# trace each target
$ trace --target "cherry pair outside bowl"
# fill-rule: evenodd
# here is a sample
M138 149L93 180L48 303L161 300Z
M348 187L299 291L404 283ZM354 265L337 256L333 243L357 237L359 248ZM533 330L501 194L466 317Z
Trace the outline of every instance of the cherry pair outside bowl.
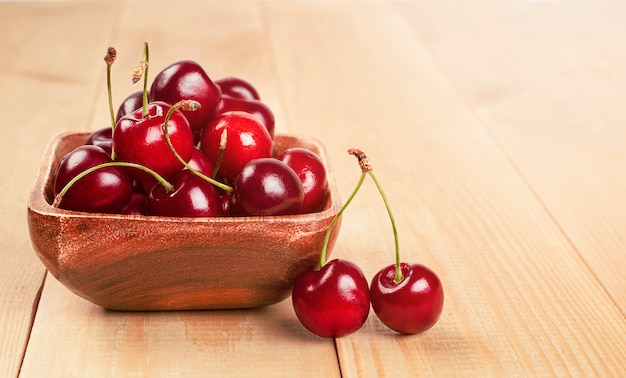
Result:
M289 296L295 278L304 271L315 269L318 263L325 233L341 206L333 172L325 146L320 140L289 135L276 135L275 140L276 154L290 147L304 147L317 153L326 166L329 186L323 210L313 213L289 216L190 218L97 214L65 210L52 206L54 174L63 156L86 141L88 133L68 133L57 135L48 145L28 203L28 222L31 240L35 252L51 274L72 292L106 309L136 311L226 309L260 307L280 302ZM340 227L339 221L331 234L328 253L332 250Z

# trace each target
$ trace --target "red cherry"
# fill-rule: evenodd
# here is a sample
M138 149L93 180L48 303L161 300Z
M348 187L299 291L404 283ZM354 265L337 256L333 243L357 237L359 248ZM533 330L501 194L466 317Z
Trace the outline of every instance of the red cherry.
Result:
M265 126L272 139L274 135L275 121L274 116L270 108L262 102L258 100L252 100L236 98L224 96L221 100L219 105L215 113L217 115L232 111L243 111L253 115Z
M113 137L113 145L116 156L116 160L139 164L151 169L167 179L171 178L184 168L181 162L175 157L167 143L164 132L164 123L166 115L171 106L162 102L153 102L148 105L148 116L143 118L141 108L123 117L118 122ZM186 118L177 110L172 113L168 123L168 133L173 146L183 160L189 161L194 150L193 135ZM140 171L133 171L139 179L154 182L152 178ZM145 188L151 188L150 184Z
M132 177L123 169L119 167L109 167L99 169L88 174L74 183L62 197L58 205L60 208L79 211L98 213L119 213L130 199L133 186ZM54 186L54 195L58 195L71 180L79 174L88 169L104 163L112 162L110 155L100 147L93 145L83 145L75 149L63 157L56 172Z
M220 151L220 146L222 138L222 132L226 129L227 137L225 149L219 168L219 175L232 183L247 163L252 160L272 156L273 150L272 140L266 128L253 116L247 113L239 111L235 111L222 114L214 118L203 130L201 137L201 149L212 161L217 162Z
M235 77L226 77L215 81L215 84L219 86L221 90L223 96L229 96L235 98L246 100L260 100L260 97L257 91L252 84L245 80L241 78Z
M168 192L162 185L155 185L148 196L147 203L148 214L161 216L184 217L209 217L222 216L222 205L216 187L198 176L189 170L183 170L172 179L173 190Z
M131 197L129 201L122 210L121 213L127 215L147 215L147 195L141 191L132 191Z
M308 330L317 335L328 338L345 336L360 329L368 317L370 306L368 283L359 267L349 261L336 259L324 265L319 271L305 272L297 278L294 284L292 295L292 301L295 312L299 320Z
M183 60L171 64L156 75L152 83L149 93L151 101L163 101L170 104L174 104L185 99L191 99L200 103L201 108L193 112L187 111L182 111L193 130L199 130L211 120L219 103L221 96L220 88L211 80L204 70L197 62L189 60Z
M326 194L328 181L325 168L323 163L319 156L310 150L304 148L295 147L286 150L276 158L283 162L293 169L303 184L304 192L304 202L301 213L309 213L318 210L322 204Z
M195 148L190 159L188 162L189 166L207 176L212 177L213 172L214 168L214 164L204 153Z
M122 102L118 108L116 115L116 123L122 117L126 115L135 111L143 106L143 91L137 91L132 93Z
M259 158L251 161L245 165L235 182L231 213L245 215L283 215L296 214L300 212L304 199L304 192L301 182L293 170L281 161L273 158Z
M105 127L100 129L99 129L90 134L88 138L85 143L87 145L95 145L100 147L106 151L110 156L112 151L112 127Z
M436 274L428 268L422 265L401 263L401 269L404 279L399 283L395 283L396 271L396 264L390 265L384 268L375 275L371 283L370 294L373 309L382 322L390 328L400 333L411 334L422 332L432 327L438 320L442 312L444 297L442 284Z
M220 195L220 198L222 205L223 216L228 216L232 215L231 212L231 207L233 203L233 200L232 202L233 197L232 193L224 193Z

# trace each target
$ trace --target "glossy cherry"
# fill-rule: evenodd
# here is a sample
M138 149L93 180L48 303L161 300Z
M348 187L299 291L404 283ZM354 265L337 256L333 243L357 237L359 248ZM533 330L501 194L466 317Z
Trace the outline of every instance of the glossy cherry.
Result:
M71 185L63 195L57 205L64 209L97 213L119 213L129 201L133 187L133 178L121 167L106 167L89 173ZM77 176L87 169L106 163L112 163L110 154L98 146L92 145L84 145L78 147L63 157L55 174L54 195L58 196L66 185Z
M425 331L433 326L438 320L442 312L444 299L443 287L438 277L432 270L421 264L413 264L401 263L400 267L403 278L400 282L396 282L396 265L392 264L382 269L373 277L370 287L370 296L373 309L381 321L391 329L401 333L413 334Z
M110 156L112 152L112 127L104 127L93 132L89 135L85 143L87 145L95 145L100 147L106 151Z
M141 108L123 117L118 122L113 137L113 147L117 157L116 160L140 164L153 170L168 180L183 169L183 165L172 152L165 138L164 129L165 117L171 105L161 102L152 102L147 107L147 116L143 117ZM177 152L185 161L189 161L194 151L193 135L187 120L179 110L175 110L169 119L168 130L171 141ZM141 172L137 177L143 180L153 180Z
M320 270L302 273L295 281L292 294L292 303L296 314L301 323L310 331L319 336L328 338L345 336L360 329L368 317L370 306L368 283L360 268L347 260L335 259L325 264Z
M260 97L255 87L249 82L241 78L237 77L225 77L215 81L215 84L219 86L221 90L223 96L227 96L240 99L247 100L260 100Z
M381 321L391 329L401 333L410 334L422 332L433 326L437 321L442 313L444 297L443 287L437 275L431 270L421 264L409 264L401 262L397 229L394 217L388 200L380 184L366 155L358 149L349 149L350 153L357 157L362 171L361 178L367 173L375 184L382 198L390 219L394 237L396 263L380 270L373 278L370 289L370 296L373 309Z
M272 215L290 215L300 213L304 199L304 193L302 183L292 169L284 163L274 158L259 158L251 161L244 166L235 182L230 214L245 215L257 215L261 216Z
M253 116L243 111L233 111L217 116L203 129L200 148L211 160L217 162L220 152L220 147L222 143L222 133L226 131L226 145L219 168L219 175L230 182L234 181L244 167L249 161L260 158L271 157L273 152L273 142L266 128Z
M283 162L293 169L303 184L304 194L304 201L301 213L309 213L319 210L326 196L328 181L325 166L319 156L310 150L300 147L294 147L286 150L279 155L277 159Z
M297 277L294 283L292 294L292 303L296 314L301 323L314 334L324 337L341 337L353 333L363 326L369 314L370 304L368 283L359 267L349 261L338 259L326 262L327 247L332 230L361 187L365 177L363 172L352 193L332 220L326 232L320 255L319 270L310 272L306 272Z
M168 191L162 185L156 185L149 194L147 200L147 211L149 215L180 217L209 217L222 216L222 204L216 187L198 176L191 171L186 169L179 172L171 181L173 189Z
M191 60L181 60L170 65L165 68L156 75L149 90L149 96L151 101L162 101L170 104L174 104L182 100L187 99L195 100L200 103L201 108L193 112L183 111L183 113L188 120L190 125L193 130L198 130L205 126L213 117L216 109L219 104L221 96L221 90L209 77L199 63Z
M233 111L244 111L258 118L258 119L266 128L271 137L274 138L275 120L272 110L265 104L258 100L253 100L236 98L225 96L223 96L218 107L217 108L215 114L218 115Z
M133 191L129 200L120 213L127 215L147 215L147 195L142 191Z
M122 117L139 109L143 106L143 91L137 91L132 93L120 103L116 115L116 123Z

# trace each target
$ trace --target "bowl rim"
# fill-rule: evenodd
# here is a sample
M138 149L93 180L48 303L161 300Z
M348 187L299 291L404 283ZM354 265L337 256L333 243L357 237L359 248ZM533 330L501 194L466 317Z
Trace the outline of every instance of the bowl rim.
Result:
M68 138L84 136L85 140L91 133L87 131L65 131L57 134L49 141L43 153L36 178L29 196L28 205L28 210L45 216L71 218L94 218L112 220L163 222L172 223L239 223L262 222L279 222L283 221L298 222L306 222L316 219L331 217L338 213L341 207L341 199L329 153L324 142L319 138L310 136L287 133L279 133L274 136L274 140L281 139L304 140L313 145L319 150L318 155L324 164L326 170L330 204L324 209L317 212L291 215L269 216L234 216L212 217L174 217L147 215L133 215L102 213L90 213L64 209L53 206L45 197L47 183L51 180L54 173L52 168L58 157L56 153L62 142Z

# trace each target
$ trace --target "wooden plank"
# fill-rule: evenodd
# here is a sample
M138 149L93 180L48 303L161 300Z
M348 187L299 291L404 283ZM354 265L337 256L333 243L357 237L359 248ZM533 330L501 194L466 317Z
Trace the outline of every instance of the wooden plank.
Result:
M626 33L622 15L626 12L626 5L618 2L598 3L572 2L563 4L526 2L508 6L495 6L487 8L437 6L426 9L418 5L402 4L403 11L418 35L433 53L451 79L474 109L481 122L495 137L575 247L578 252L620 308L622 314L626 315L626 262L625 205L620 199L626 190L626 151L623 142L626 138L626 110L623 105L626 92L626 75L623 69L626 59L626 49L623 43ZM451 26L456 30L472 30L472 33L449 33ZM495 23L483 24L481 17L487 17ZM423 21L427 16L430 21L427 26Z
M327 141L334 158L340 185L348 194L358 175L354 161L342 153L355 144L369 153L396 211L405 260L425 263L440 273L447 295L443 317L435 327L423 335L404 337L388 332L372 313L364 329L336 342L343 376L506 376L619 375L625 369L626 325L622 314L564 233L496 141L444 71L431 51L442 38L451 52L458 43L465 52L472 51L471 29L449 22L440 27L429 18L431 6L441 20L455 5L372 3L329 2L267 3L267 14L287 122L296 129L314 132ZM393 262L393 246L390 228L380 200L369 185L346 213L335 255L356 261L370 278L378 269ZM458 8L457 16L474 6L475 29L490 30L478 16L492 5L473 4ZM428 45L418 38L411 20L423 21L418 30L431 38ZM532 149L519 149L519 159L534 154ZM467 57L451 54L461 67Z
M231 376L340 376L333 340L320 340L306 332L299 324L288 300L261 310L239 311L148 313L126 313L108 312L77 297L49 276L45 284L20 377L58 376ZM257 86L263 99L272 107L279 121L281 116L273 75L273 61L268 49L263 20L255 3L247 1L219 2L187 2L186 7L172 7L170 1L150 2L150 8L144 2L128 2L115 16L116 24L109 43L118 49L118 58L113 69L114 96L118 102L135 89L130 83L130 73L140 58L142 42L150 42L151 74L177 59L194 59L203 65L212 78L231 75L247 78ZM106 92L100 89L86 108L94 114L87 127L93 130L107 125L108 119ZM287 126L280 120L276 132L286 132ZM86 39L75 42L75 49L91 42ZM160 23L166 13L168 24ZM97 83L104 89L103 80ZM96 16L98 8L91 8Z
M58 376L147 376L151 377L172 376L196 377L217 376L271 376L282 377L305 376L338 376L337 361L332 342L319 340L302 329L293 316L290 301L256 310L228 311L204 311L137 313L106 311L72 294L57 281L50 277L46 282L28 350L20 376L25 377Z
M89 56L97 51L96 45L106 40L107 28L103 25L97 29L92 26L98 23L110 24L115 6L103 3L86 6L79 4L24 4L14 2L0 4L0 50L2 54L0 61L0 102L2 106L2 136L0 140L0 171L3 178L0 182L0 227L2 236L0 242L0 325L0 377L17 377L21 364L45 271L31 248L25 216L28 196L38 170L41 156L45 146L52 135L69 126L83 128L89 115L89 101L94 95L94 84L101 71L91 71L97 64L91 64ZM79 105L85 98L88 102L85 106ZM72 29L81 31L79 36Z

